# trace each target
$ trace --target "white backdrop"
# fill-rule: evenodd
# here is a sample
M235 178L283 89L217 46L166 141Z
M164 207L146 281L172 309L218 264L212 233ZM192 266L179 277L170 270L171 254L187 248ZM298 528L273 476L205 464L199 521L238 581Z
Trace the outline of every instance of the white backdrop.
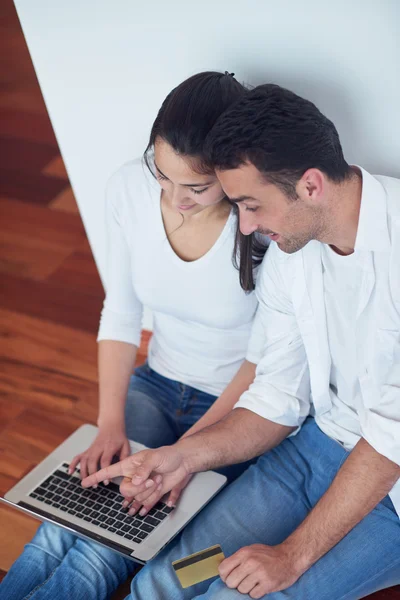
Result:
M141 154L146 145L152 122L163 99L174 86L193 73L204 70L234 71L239 80L253 85L269 81L283 85L313 101L337 125L348 161L359 164L376 173L400 176L400 2L396 0L251 0L151 0L14 0L53 125L101 276L105 269L104 187L108 176L122 163Z

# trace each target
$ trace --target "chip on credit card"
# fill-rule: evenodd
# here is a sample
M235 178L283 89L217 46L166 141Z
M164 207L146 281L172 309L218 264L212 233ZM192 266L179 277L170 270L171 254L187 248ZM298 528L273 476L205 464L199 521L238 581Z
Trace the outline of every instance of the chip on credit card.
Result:
M172 565L179 580L183 588L186 588L211 578L219 575L218 568L225 557L220 545L218 544L173 562Z

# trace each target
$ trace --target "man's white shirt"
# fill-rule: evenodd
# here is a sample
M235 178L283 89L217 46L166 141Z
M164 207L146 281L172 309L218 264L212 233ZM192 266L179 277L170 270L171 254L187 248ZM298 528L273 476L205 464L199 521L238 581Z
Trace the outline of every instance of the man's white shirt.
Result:
M347 256L337 256L329 246L314 241L293 255L284 254L275 243L271 244L257 281L258 310L257 323L261 324L265 338L263 352L258 363L256 380L235 406L248 409L272 421L289 426L300 426L309 414L313 414L320 429L350 451L362 436L377 452L400 465L400 180L381 176L373 176L361 168L363 182L360 215L354 254ZM397 511L400 515L400 480L389 493Z

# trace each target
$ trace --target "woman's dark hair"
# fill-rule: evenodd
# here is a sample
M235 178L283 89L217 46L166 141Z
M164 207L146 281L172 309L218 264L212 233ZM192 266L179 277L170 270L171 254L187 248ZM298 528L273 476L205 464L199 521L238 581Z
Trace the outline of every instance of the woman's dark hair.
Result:
M239 278L241 287L247 292L255 290L255 279L254 275L255 270L261 263L268 248L268 242L264 241L260 235L258 238L256 233L245 235L240 232L239 210L237 204L231 203L236 216L236 227L235 242L233 256L233 264L239 271Z
M207 136L216 122L223 112L244 95L246 88L237 81L232 74L208 71L196 74L187 79L171 91L164 100L152 127L148 144L144 154L144 160L152 173L151 162L149 158L157 138L163 139L174 149L177 154L193 159L193 166L201 165L201 172L214 173L213 167L207 167L204 158L204 145Z
M194 75L183 82L171 91L165 99L152 126L149 141L143 156L145 163L153 175L151 155L157 138L163 139L180 155L188 158L194 170L202 174L214 173L214 168L205 159L204 148L206 138L221 115L244 96L248 90L233 77L233 74L209 71ZM234 266L238 268L241 285L246 290L254 289L252 270L260 261L256 250L258 246L252 236L243 236L239 230L239 221L237 217L237 228L233 258ZM253 265L253 244L255 244L255 259Z

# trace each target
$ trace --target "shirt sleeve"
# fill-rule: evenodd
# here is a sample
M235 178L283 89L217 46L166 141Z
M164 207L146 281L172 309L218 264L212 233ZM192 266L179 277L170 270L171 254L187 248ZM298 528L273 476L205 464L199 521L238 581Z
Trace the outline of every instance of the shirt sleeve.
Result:
M124 341L139 347L142 325L143 306L136 294L132 279L130 249L122 226L123 218L121 212L123 186L118 173L111 178L107 187L106 198L106 226L108 242L106 281L106 295L101 316L97 341L106 340Z
M255 380L248 390L244 392L234 408L246 408L269 420L283 425L299 427L310 412L310 389L309 370L305 351L290 298L283 277L285 261L280 254L282 252L272 243L263 261L257 282L256 291L259 303L255 326L263 330L264 341L261 359L258 363Z
M379 401L372 406L364 406L360 414L361 432L364 439L379 453L400 466L400 331L392 333L397 335L391 361L388 371L388 374L382 387Z
M260 313L259 308L257 307L251 330L246 356L246 360L254 364L258 364L262 357L264 344L265 340L265 335L262 320Z

